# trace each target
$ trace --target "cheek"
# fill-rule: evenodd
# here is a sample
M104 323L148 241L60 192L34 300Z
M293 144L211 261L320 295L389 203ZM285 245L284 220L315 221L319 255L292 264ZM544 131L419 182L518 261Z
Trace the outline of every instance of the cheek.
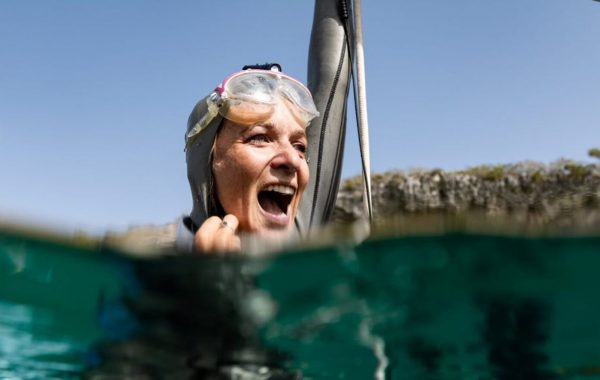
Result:
M227 208L228 199L230 195L227 189L231 189L231 180L232 168L227 156L224 152L217 149L214 154L212 166L212 170L218 198L223 207Z
M223 154L215 154L215 158L213 162L213 172L219 196L234 198L238 200L246 197L250 189L254 186L261 171L259 161L255 155L251 155L245 150L235 146L230 148Z
M241 164L241 163L234 159L234 158L226 156L220 159L216 159L213 163L213 172L219 195L223 195L223 192L227 191L227 195L232 195L228 193L233 192L248 181L248 173Z
M298 185L301 190L304 190L308 183L310 177L308 164L305 160L302 165L302 166L298 172Z

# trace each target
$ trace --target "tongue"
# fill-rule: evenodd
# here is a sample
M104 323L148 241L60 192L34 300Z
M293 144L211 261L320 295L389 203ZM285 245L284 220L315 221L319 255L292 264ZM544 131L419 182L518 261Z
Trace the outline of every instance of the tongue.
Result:
M279 205L274 198L266 193L260 193L258 198L261 206L263 210L269 213L278 215L284 213L280 206Z

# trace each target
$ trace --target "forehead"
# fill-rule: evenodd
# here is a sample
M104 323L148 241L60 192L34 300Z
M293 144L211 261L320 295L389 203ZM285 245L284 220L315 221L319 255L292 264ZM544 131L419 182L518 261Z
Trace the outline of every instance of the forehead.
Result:
M273 112L269 117L264 120L258 120L251 124L245 125L236 123L224 118L224 122L223 129L228 129L230 133L237 134L243 134L251 132L257 129L265 129L272 132L295 136L306 137L306 126L295 116L295 107L287 102L278 102L274 107Z

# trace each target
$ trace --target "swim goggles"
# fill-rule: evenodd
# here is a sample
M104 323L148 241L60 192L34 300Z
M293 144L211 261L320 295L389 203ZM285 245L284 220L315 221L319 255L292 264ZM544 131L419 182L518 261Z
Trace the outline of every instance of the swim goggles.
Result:
M280 98L286 99L295 106L292 112L297 119L306 126L319 114L313 101L310 91L299 81L278 71L270 70L249 69L235 73L226 78L206 99L208 108L206 113L193 127L186 135L186 149L192 144L199 135L213 120L219 114L223 117L236 123L247 125L260 121L266 120L274 113L275 107Z

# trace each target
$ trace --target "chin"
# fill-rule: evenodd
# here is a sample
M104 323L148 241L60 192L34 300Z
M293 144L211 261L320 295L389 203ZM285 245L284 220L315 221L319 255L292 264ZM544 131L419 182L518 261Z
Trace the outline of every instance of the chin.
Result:
M293 232L295 223L295 218L290 216L289 221L285 225L279 224L273 224L272 221L268 220L267 221L263 220L264 223L260 223L260 225L253 232L258 235L267 239L271 240L273 239L278 240L285 239L291 236Z
M276 228L265 228L260 231L261 235L266 237L267 238L284 238L289 237L293 230L293 225L291 225L286 228L282 229L280 228L274 229Z

